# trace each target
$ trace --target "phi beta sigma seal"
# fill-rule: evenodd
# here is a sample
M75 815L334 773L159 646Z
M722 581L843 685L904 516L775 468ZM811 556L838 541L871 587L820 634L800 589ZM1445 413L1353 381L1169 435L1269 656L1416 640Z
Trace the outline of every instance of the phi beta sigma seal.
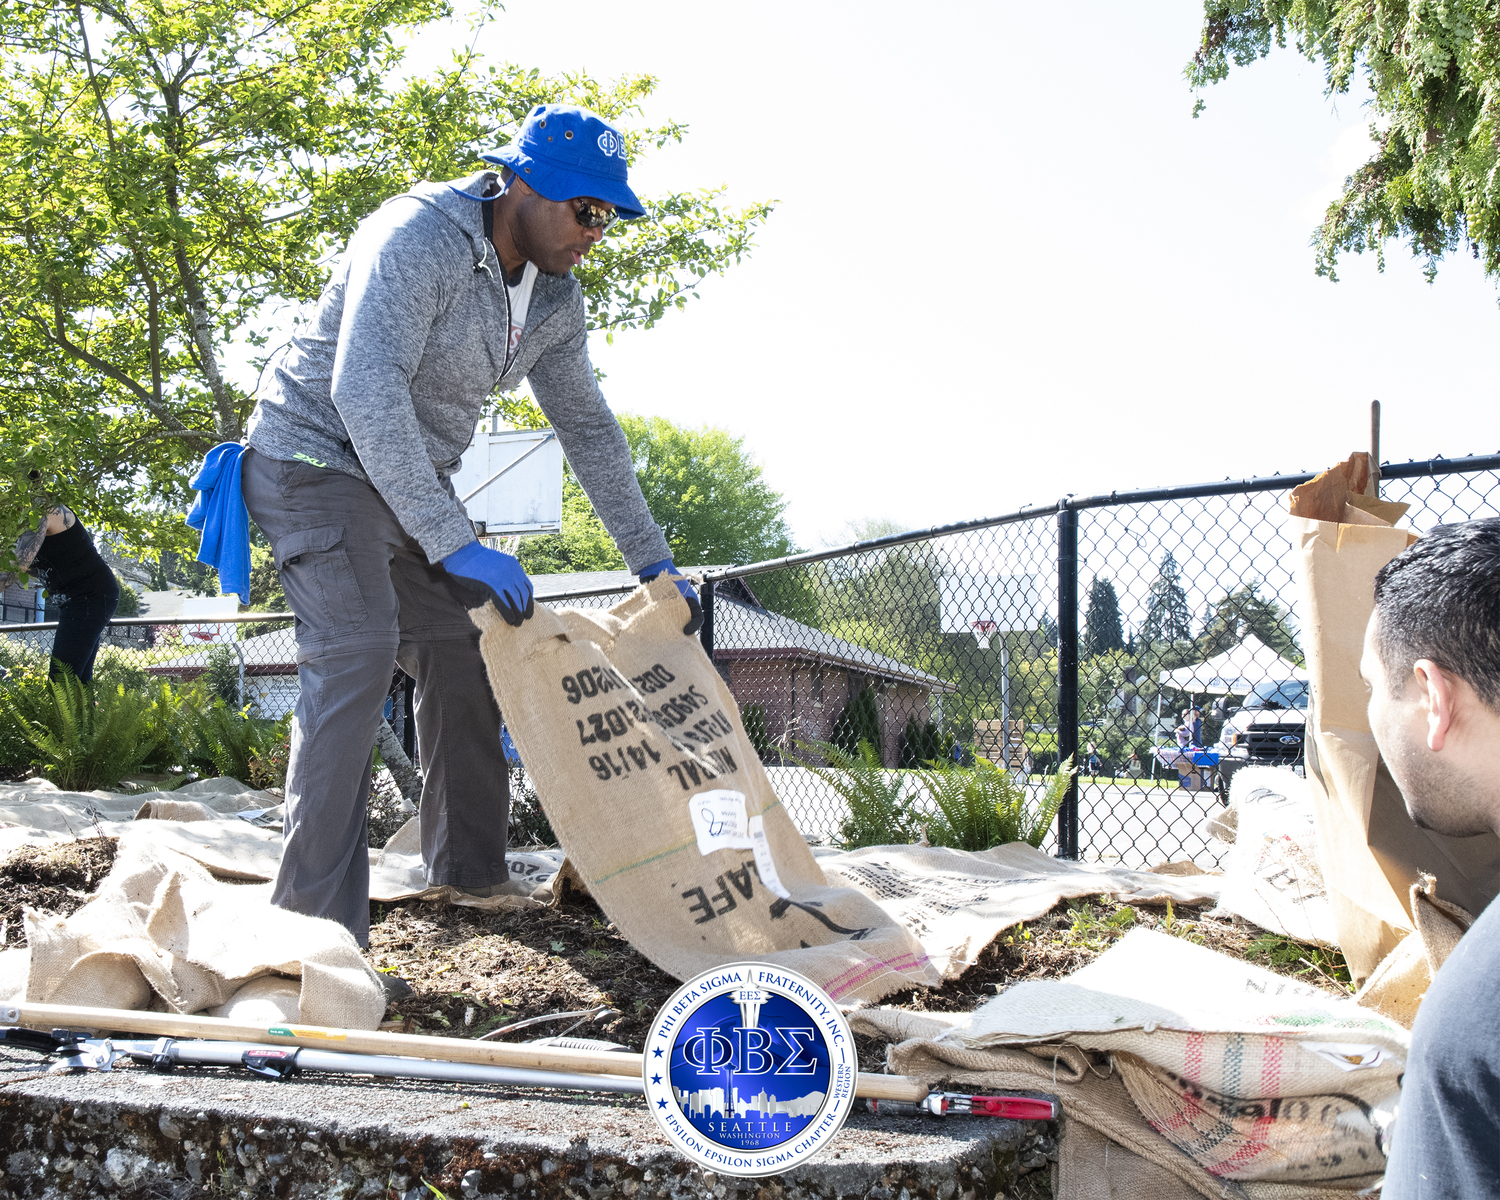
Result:
M829 1146L853 1105L858 1063L849 1026L834 1003L815 983L796 973L767 963L735 963L706 973L686 983L658 1012L643 1054L644 1091L648 1107L673 1146L691 1160L714 1172L734 1176L761 1176L784 1172Z

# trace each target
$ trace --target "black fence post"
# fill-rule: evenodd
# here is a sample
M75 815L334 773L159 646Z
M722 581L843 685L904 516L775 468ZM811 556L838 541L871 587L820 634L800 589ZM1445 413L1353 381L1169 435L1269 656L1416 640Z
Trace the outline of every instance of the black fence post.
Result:
M713 580L709 579L704 581L700 589L700 596L703 612L703 621L700 631L700 641L711 663L714 655L714 598L715 586Z
M1078 514L1067 498L1059 501L1057 520L1058 540L1058 660L1057 749L1059 765L1071 755L1076 763L1078 742ZM1079 858L1079 819L1077 774L1071 778L1058 815L1058 858Z

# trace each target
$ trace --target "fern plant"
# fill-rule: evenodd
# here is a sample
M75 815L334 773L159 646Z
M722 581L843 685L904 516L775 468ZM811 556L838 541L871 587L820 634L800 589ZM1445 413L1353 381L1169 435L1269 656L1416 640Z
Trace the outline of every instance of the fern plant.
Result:
M66 672L47 686L47 701L29 716L22 712L12 693L0 695L0 707L34 749L44 775L64 790L83 791L116 785L121 779L139 770L156 746L150 730L151 699L117 685L84 685Z
M980 757L969 768L935 761L918 774L939 816L927 829L932 843L969 851L979 851L1020 840L1038 848L1058 813L1073 772L1071 756L1053 775L1038 805L1031 804L1025 785L1016 781L1008 770Z
M253 760L266 756L272 749L276 738L275 721L250 715L249 706L239 709L226 704L222 698L215 698L211 704L201 710L188 732L189 743L186 754L187 763L202 776L224 776L245 782L250 780Z
M921 816L905 796L909 772L886 770L875 748L868 740L859 742L857 755L832 744L820 742L797 742L801 756L792 759L834 790L847 803L849 814L840 826L841 843L845 849L911 842ZM828 765L820 765L810 760L815 756Z

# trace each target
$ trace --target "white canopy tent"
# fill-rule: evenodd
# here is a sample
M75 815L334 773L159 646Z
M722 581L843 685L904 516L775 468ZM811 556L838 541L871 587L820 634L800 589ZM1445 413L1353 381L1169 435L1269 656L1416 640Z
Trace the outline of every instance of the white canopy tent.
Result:
M1281 656L1252 634L1248 634L1239 644L1202 663L1160 673L1160 682L1179 691L1226 694L1246 694L1262 682L1307 681L1307 672Z

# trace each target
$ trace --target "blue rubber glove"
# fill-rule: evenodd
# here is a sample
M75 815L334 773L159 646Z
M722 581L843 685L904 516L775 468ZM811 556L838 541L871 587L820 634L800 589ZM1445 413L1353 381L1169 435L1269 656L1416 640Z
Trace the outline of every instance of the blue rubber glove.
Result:
M692 584L680 573L670 558L650 565L642 569L638 579L643 583L647 583L664 573L672 578L680 593L689 606L690 616L683 629L684 635L691 636L696 635L703 625L704 618L702 606L698 595Z
M488 591L498 610L507 623L517 627L534 612L533 585L516 557L490 549L475 540L442 559L441 563L451 574L478 584Z

